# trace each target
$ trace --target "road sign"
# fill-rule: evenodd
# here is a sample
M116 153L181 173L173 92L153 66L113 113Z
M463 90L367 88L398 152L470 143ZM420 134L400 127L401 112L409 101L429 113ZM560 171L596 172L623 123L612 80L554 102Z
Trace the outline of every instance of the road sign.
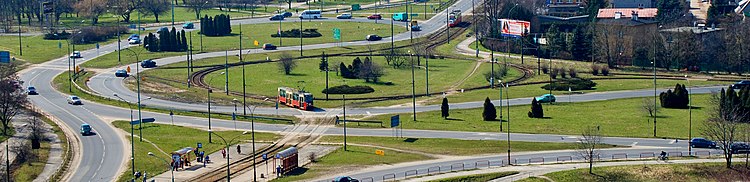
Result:
M335 125L338 125L340 121L339 117L337 116L335 116Z
M399 115L394 115L396 116L392 116L391 119L391 126L392 128L398 126L399 126L400 122Z
M197 148L202 148L202 143L198 142L197 144Z
M144 118L141 120L135 120L131 121L131 125L133 125L141 123L141 121L144 123L150 123L155 121L155 118Z
M256 40L254 40L254 44L255 46L259 46L259 42Z
M10 55L9 51L0 51L0 63L10 63Z
M174 114L171 110L169 114L171 116L173 116Z
M336 28L333 28L333 35L334 39L339 40L340 40L340 29Z
M376 150L375 153L377 155L384 156L384 151L382 150Z
M232 120L236 120L236 113L233 112L232 115Z
M262 156L263 160L267 160L268 158L268 154L263 154Z

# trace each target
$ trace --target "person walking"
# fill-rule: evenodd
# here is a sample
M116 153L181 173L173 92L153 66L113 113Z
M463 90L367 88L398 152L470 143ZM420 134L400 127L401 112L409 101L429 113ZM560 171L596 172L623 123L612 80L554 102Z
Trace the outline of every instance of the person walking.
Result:
M236 148L238 154L241 154L241 146L238 144Z
M226 155L226 148L223 148L221 151L223 158L224 158L228 157Z

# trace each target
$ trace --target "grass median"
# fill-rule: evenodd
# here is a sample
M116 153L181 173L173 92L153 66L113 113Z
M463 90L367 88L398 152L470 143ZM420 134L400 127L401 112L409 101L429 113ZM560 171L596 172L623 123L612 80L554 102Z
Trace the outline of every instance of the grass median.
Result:
M226 147L217 137L213 144L208 142L208 131L188 127L163 124L150 123L143 126L142 131L145 135L142 142L137 138L133 141L135 152L136 171L145 171L151 176L155 176L168 170L169 166L158 158L170 161L171 155L168 153L187 147L195 147L200 141L203 145L201 150L208 154L216 152ZM231 138L236 136L240 136L233 144L250 141L252 136L250 134L242 135L242 131L214 131L212 132L226 138ZM260 133L256 132L255 137L256 141L274 141L280 137L278 135L269 133ZM115 121L111 124L127 133L130 133L130 123L126 121ZM130 162L128 162L128 170L118 178L118 181L129 181L131 177L132 167ZM153 152L156 156L149 156L147 152ZM134 132L139 133L137 126Z
M323 175L328 175L345 171L354 171L376 165L391 164L432 159L432 158L422 155L400 152L389 150L379 149L384 151L385 155L381 156L374 153L379 148L354 146L347 146L348 151L344 151L342 147L320 158L315 162L299 168L291 172L286 176L272 180L276 182L297 181L308 181L312 179L317 178Z
M139 24L139 20L138 18L139 14L137 11L130 14L130 22L126 23L122 22L118 25L118 19L123 22L123 18L118 15L114 15L109 13L105 13L99 16L98 23L99 26L104 25L108 26L121 25L126 26L129 24ZM60 23L70 27L76 27L91 26L91 20L82 16L77 16L74 14L65 14L60 17ZM200 22L196 18L196 14L189 9L191 8L176 6L174 9L174 21L177 23L176 26L181 26L181 22L189 21ZM172 12L170 8L167 11L159 16L159 22L156 22L155 16L151 13L140 14L140 22L141 24L164 23L164 26L171 25L172 19ZM250 11L237 11L237 9L232 9L232 11L222 11L218 9L209 8L211 9L204 9L200 11L200 17L204 17L205 14L211 17L220 14L229 14L231 18L244 17L250 17L251 15ZM255 16L259 15L257 10Z
M65 40L47 40L43 39L43 35L37 35L33 36L21 36L23 56L20 55L18 37L16 36L0 36L0 50L5 50L9 51L11 55L33 64L36 64L45 62L68 55L68 46ZM96 43L90 44L75 45L75 49L78 51L95 48ZM101 45L105 45L117 41L117 36L104 42L98 43ZM71 52L73 46L71 45Z
M725 163L696 163L692 164L670 164L648 165L632 165L604 167L597 167L593 168L593 174L588 174L588 168L555 172L543 175L552 180L562 182L567 182L590 181L594 182L615 181L646 181L650 182L665 181L746 181L750 180L750 170L744 167L744 163L738 163L734 164L734 169L730 169L726 168ZM538 177L533 179L529 179L519 180L524 182L547 181Z
M513 175L520 173L516 171L508 171L506 172L500 172L490 173L471 175L461 176L442 179L427 181L430 182L460 182L485 181L489 181L500 178Z
M485 154L492 154L503 153L508 146L506 141L490 140L465 140L455 139L433 138L404 138L382 137L360 136L347 136L347 142L353 144L359 144L385 147L409 151L415 151L432 154L445 155L470 156ZM576 145L573 143L534 142L533 142L510 141L514 152L538 151L553 150L560 150L575 149ZM320 142L339 143L343 141L343 136L325 136L319 140ZM606 148L617 147L612 145L601 145L600 148Z

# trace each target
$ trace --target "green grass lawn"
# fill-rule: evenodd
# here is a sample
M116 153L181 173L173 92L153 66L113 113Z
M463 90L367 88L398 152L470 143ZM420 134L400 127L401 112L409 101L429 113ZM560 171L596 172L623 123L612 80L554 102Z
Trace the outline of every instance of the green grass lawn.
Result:
M332 28L337 28L341 29L341 41L344 42L363 40L367 34L377 34L383 36L390 35L390 25L358 22L340 22L302 21L302 29L317 29L323 36L315 38L302 38L302 44L305 45L328 43L334 42ZM271 43L279 47L286 46L299 46L300 42L299 38L281 38L281 45L278 38L270 37L277 32L279 27L279 23L265 23L263 24L242 25L243 40L243 49L259 48L265 43ZM233 50L239 50L239 39L240 26L236 25L232 27L232 36L227 36L215 37L203 36L201 41L201 36L196 32L192 33L192 42L194 53ZM82 65L82 67L99 68L109 68L119 65L116 51L112 53L90 60ZM151 52L139 47L133 47L133 49L140 54L138 58L142 60L184 55L187 53L183 52ZM283 30L299 29L299 24L298 20L288 19L281 24ZM129 51L122 51L120 56L124 63L130 63L135 62L136 56ZM395 29L395 34L406 31L403 29ZM259 46L252 45L256 39L259 43ZM190 39L191 34L188 34L187 39Z
M495 179L501 178L507 176L518 174L520 172L512 171L508 171L506 172L499 172L482 174L470 175L455 177L448 178L428 181L429 182L461 182L480 181L489 181Z
M724 163L706 163L684 164L679 164L641 165L614 166L608 167L596 167L593 169L594 175L588 173L588 168L562 171L546 174L545 176L555 181L566 182L591 181L641 181L646 182L669 181L688 181L692 182L723 181L745 181L750 180L750 170L744 167L744 164L739 162L734 165L734 169L727 169ZM542 181L547 180L528 179L524 179L523 182Z
M351 8L350 4L351 5L355 4L359 4L362 6L371 4L376 3L381 0L318 0L314 2L313 1L309 1L309 6L313 9L319 9L320 5L324 5L324 7L328 7L335 6L344 5L348 6L347 10ZM379 3L386 4L384 0ZM302 7L307 7L307 5L306 5Z
M60 22L66 27L89 26L91 25L91 20L83 17L76 17L75 14L65 14L60 17ZM182 26L176 22L192 21L198 22L195 12L189 11L189 8L181 7L175 7L174 18L176 25ZM221 11L218 9L207 9L201 11L201 17L207 15L212 17L219 14L229 14L231 18L246 17L250 17L251 15L249 11L238 11L233 8L231 12ZM118 16L120 21L123 21L121 16L105 13L98 18L99 25L117 25ZM141 24L146 24L157 23L154 15L150 13L146 14L145 13L140 15L140 20ZM163 14L159 15L159 23L171 23L172 19L172 13L170 9ZM128 24L137 24L139 14L137 10L136 12L131 14L130 23L121 22L121 25L125 26ZM260 10L264 10L261 6Z
M221 140L215 136L214 143L208 143L208 131L186 127L163 124L152 124L144 124L143 128L144 140L142 143L137 137L134 142L136 165L138 171L145 171L151 176L155 176L168 170L168 165L157 158L163 159L169 161L171 156L168 153L187 147L191 147L195 148L196 143L201 142L203 145L202 151L210 154L218 151L225 147ZM259 133L255 133L256 140L263 141L273 141L279 138L279 136L271 133ZM242 134L242 131L213 131L217 134L228 139ZM114 121L112 124L128 133L130 132L130 124L126 121ZM131 175L132 167L129 162L127 172L119 177L117 181L129 181ZM240 137L233 144L237 144L239 140L245 142L251 140L251 135L247 134ZM149 156L147 152L153 152L157 157ZM136 126L135 133L140 132ZM160 150L164 151L165 153L160 152Z
M602 135L609 136L638 137L653 137L653 125L646 113L641 110L643 98L632 98L578 103L569 103L543 104L544 113L547 118L543 119L529 118L526 114L531 109L529 105L511 106L511 132L579 135L585 127L600 126ZM450 120L446 120L440 117L440 111L417 113L418 121L412 123L411 114L403 114L402 120L407 121L402 123L403 128L414 129L467 131L488 132L498 132L499 126L498 121L481 121L482 108L477 109L455 110L450 111ZM657 137L680 138L688 138L688 125L689 117L687 109L660 109L657 120ZM710 95L692 95L694 108L692 112L694 134L700 131L703 122L707 117L707 113L710 108L709 101ZM384 125L388 126L390 116L377 116L366 120L384 121ZM503 107L503 119L507 119L507 107ZM563 96L557 99L565 99ZM507 129L507 125L503 126Z
M451 5L456 2L455 0L437 1L432 0L425 3L415 3L413 2L409 4L409 10L410 14L418 14L412 17L413 20L425 20L429 19L433 16L438 12L442 11L446 6L441 7L440 4ZM357 11L352 12L353 16L362 17L366 17L370 15L375 13L379 13L383 15L383 19L391 18L393 13L406 12L406 4L402 5L392 7L373 9L368 9Z
M382 137L358 136L347 136L348 143L387 147L392 148L410 151L416 151L433 154L446 155L475 155L486 154L503 153L507 147L507 142L503 141L489 140L471 140L449 139L427 138L404 138ZM516 152L531 151L558 150L575 149L576 145L569 143L526 142L511 141L511 145ZM319 142L325 142L338 143L343 142L343 136L324 136ZM614 147L606 144L605 148Z
M42 140L41 145L39 149L33 149L34 154L36 155L36 159L35 159L21 163L19 167L12 171L12 174L14 181L21 182L29 182L34 180L43 170L49 156L51 143L47 141Z
M369 147L347 146L348 151L344 151L343 148L339 148L331 153L319 158L317 162L312 163L293 171L288 175L281 178L277 178L271 181L281 182L288 181L304 181L316 178L322 175L341 172L341 170L350 170L371 166L385 164L394 164L404 162L418 161L432 159L429 157L416 154L399 152ZM384 156L376 155L374 150L383 150L385 154Z
M68 46L65 40L44 40L42 35L35 36L21 36L23 56L20 55L18 37L16 36L0 36L0 50L10 51L11 55L28 62L36 64L48 61L57 58L63 57L68 54ZM86 50L94 48L96 44L89 44L75 45L75 50ZM117 41L117 37L98 44L103 45L108 44ZM59 44L61 44L62 48L58 48ZM71 45L71 52L73 46Z

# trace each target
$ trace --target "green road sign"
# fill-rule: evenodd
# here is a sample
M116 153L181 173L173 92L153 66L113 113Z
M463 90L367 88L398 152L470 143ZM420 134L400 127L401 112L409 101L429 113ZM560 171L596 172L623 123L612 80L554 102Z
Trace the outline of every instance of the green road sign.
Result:
M333 28L333 35L334 39L339 40L340 40L340 29L336 28Z

